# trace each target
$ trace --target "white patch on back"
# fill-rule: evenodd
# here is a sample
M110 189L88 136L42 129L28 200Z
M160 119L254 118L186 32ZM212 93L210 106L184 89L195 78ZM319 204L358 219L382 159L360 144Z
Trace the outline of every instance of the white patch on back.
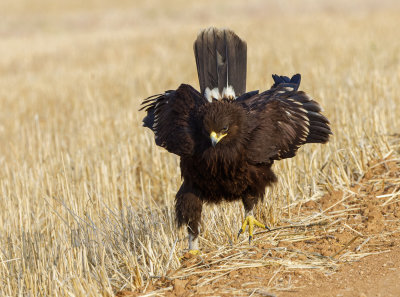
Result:
M205 95L206 99L211 103L213 100L220 100L221 98L221 96L219 92L218 88L215 88L211 90L210 89L208 86L205 90L204 97Z
M235 100L236 98L235 92L232 86L229 85L229 86L223 89L222 94L222 98L230 99L231 100Z
M205 98L211 103L214 100L219 100L224 99L235 100L236 98L235 92L232 86L227 86L229 87L224 88L222 92L222 96L219 92L218 88L215 88L211 90L209 87L206 88L204 94Z
M207 100L211 103L212 101L211 94L211 90L207 87L205 90L205 91L204 95Z

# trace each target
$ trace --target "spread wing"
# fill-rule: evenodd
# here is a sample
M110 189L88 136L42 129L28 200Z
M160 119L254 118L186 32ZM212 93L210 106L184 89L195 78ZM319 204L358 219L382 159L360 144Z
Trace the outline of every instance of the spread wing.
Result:
M150 128L154 132L156 144L179 156L192 155L195 147L195 136L197 128L196 123L196 114L199 107L204 104L208 103L204 97L190 85L182 84L176 91L172 90L166 91L164 94L151 96L143 101L141 110L143 109L147 112L147 116L143 120L143 126Z
M242 102L249 112L250 134L248 148L248 160L255 163L266 163L281 159L293 157L301 145L308 143L326 143L329 139L329 135L332 134L328 119L320 113L321 111L319 104L302 91L297 91L300 81L300 77L298 77L298 83L290 82L275 83L271 89L265 92L253 96Z

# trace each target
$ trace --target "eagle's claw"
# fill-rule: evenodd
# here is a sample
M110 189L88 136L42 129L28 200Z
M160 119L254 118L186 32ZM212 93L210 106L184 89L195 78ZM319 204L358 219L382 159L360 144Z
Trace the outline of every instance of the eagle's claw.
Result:
M251 215L249 216L247 216L243 223L241 228L238 233L238 239L241 234L241 233L245 232L247 225L249 225L249 244L250 244L253 237L253 235L254 225L258 227L259 227L270 230L265 224L263 224L257 220Z
M184 259L188 259L193 257L196 256L200 256L201 254L200 250L196 250L192 249L190 250L186 253L183 256L179 257L179 261L183 261Z
M191 249L193 250L189 250L189 253L194 256L197 256L201 254L200 250L194 249L196 250Z

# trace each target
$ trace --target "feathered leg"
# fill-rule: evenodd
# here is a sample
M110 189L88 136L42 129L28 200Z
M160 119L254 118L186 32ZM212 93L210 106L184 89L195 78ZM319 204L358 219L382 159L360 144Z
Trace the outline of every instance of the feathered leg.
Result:
M195 255L199 254L198 238L199 232L199 227L201 219L202 205L203 203L198 196L191 192L188 186L184 182L177 194L175 204L176 219L179 227L183 225L187 225L188 232L189 238L189 252Z
M257 202L258 199L254 197L243 197L242 200L244 205L245 211L245 219L243 223L241 228L238 233L239 238L240 234L245 232L247 225L249 226L249 244L250 244L253 237L254 226L255 226L270 230L268 226L264 224L263 224L254 218L253 211L254 206Z

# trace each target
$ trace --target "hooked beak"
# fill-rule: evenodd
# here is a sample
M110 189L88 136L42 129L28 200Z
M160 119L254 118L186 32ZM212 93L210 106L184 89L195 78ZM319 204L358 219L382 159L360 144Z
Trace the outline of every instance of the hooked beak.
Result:
M211 141L213 147L217 146L216 145L221 139L227 135L228 134L217 133L213 131L210 133L210 137Z

